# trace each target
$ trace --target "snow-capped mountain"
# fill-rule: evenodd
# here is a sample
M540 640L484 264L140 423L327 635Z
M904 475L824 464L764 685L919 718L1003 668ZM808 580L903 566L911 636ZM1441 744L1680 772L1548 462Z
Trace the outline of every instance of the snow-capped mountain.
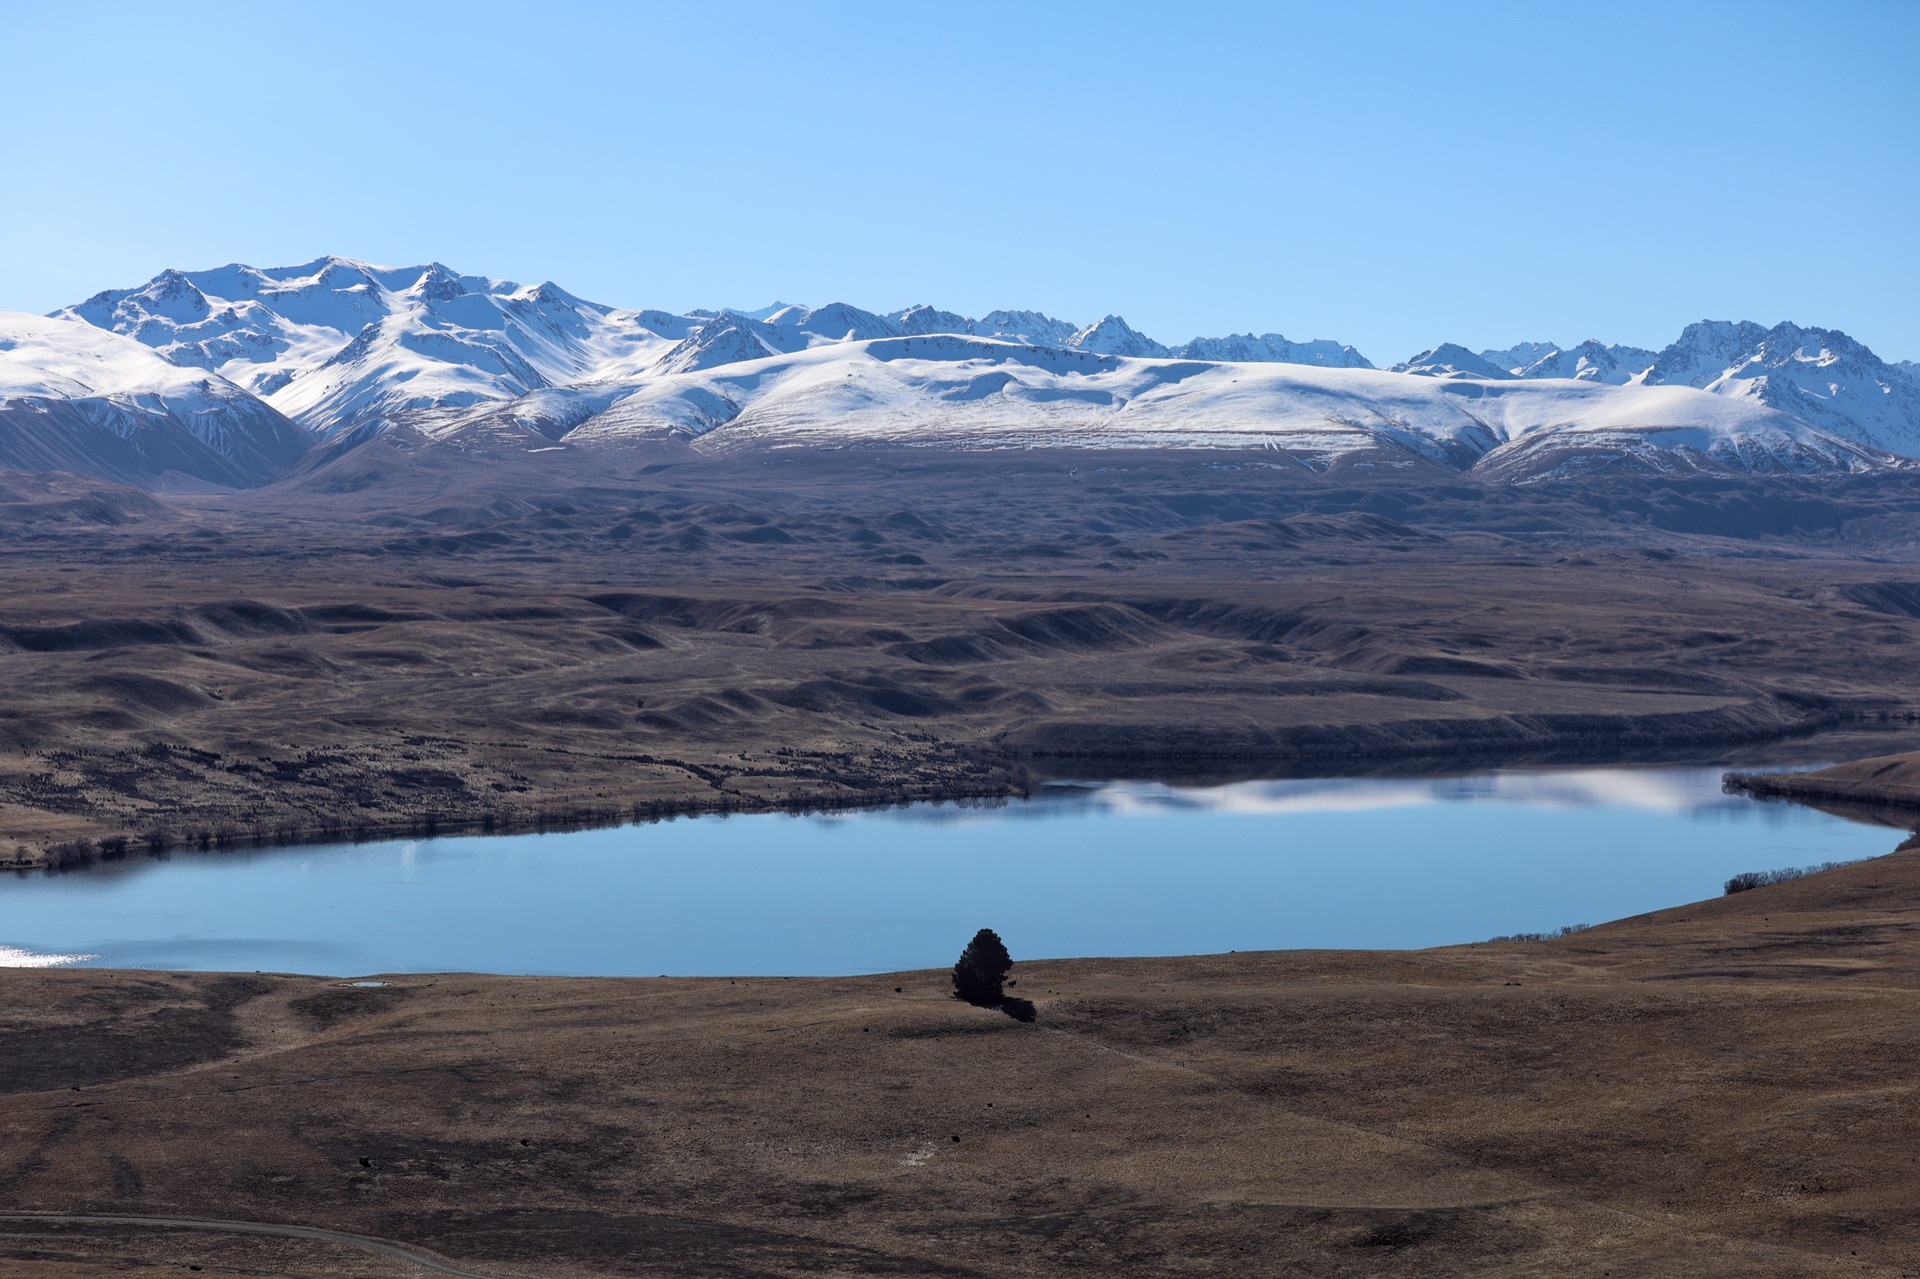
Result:
M108 290L58 314L135 338L175 364L212 370L261 396L286 415L326 434L433 411L507 401L547 387L622 379L653 365L669 373L795 351L810 344L950 332L1132 356L1170 356L1172 351L1112 315L1085 327L1034 311L998 310L976 319L921 305L883 316L842 302L818 308L778 303L763 308L675 314L657 310L628 311L583 300L550 283L533 286L456 273L438 263L394 269L330 256L294 267L263 269L237 264L206 271L166 271L139 288ZM1301 350L1274 334L1261 341L1234 339L1240 358L1367 366L1353 349L1321 341ZM1230 340L1196 339L1196 347Z
M971 331L980 335L1037 345L1070 347L1080 326L1029 310L995 310L982 317Z
M904 334L923 335L936 333L975 334L977 322L967 317L927 305L916 305L890 313L887 317L897 324Z
M661 373L673 374L753 360L801 349L807 345L806 336L793 328L781 329L739 313L722 311L694 329L684 338L660 356L653 367Z
M167 271L138 289L105 291L59 314L135 338L175 364L211 370L267 399L275 408L301 423L329 432L405 411L513 398L544 386L636 371L693 331L698 322L656 311L630 312L586 302L549 283L531 286L456 274L440 264L391 269L331 256L295 267L262 270L237 264L201 272Z
M674 435L705 451L871 446L974 449L1054 447L1265 450L1317 467L1363 453L1531 477L1616 463L1653 471L1861 471L1904 465L1896 458L1751 401L1684 387L1628 387L1573 380L1414 377L1383 371L1120 357L956 335L926 335L832 344L648 379L558 437L583 448ZM502 425L500 410L479 410L427 426L444 437Z
M73 471L131 483L152 485L199 481L228 486L251 486L269 480L313 446L311 434L219 374L171 363L143 343L73 320L0 312L0 465L16 469Z
M1678 341L1663 351L1641 380L1646 385L1688 385L1733 398L1750 399L1874 447L1907 455L1920 454L1920 385L1908 370L1887 363L1844 333L1783 323L1769 329L1747 322L1702 321L1688 326Z
M1590 339L1575 347L1564 350L1554 347L1531 362L1512 370L1521 378L1568 378L1623 386L1645 373L1657 360L1658 352L1622 345L1609 345Z
M1170 349L1136 331L1121 317L1109 314L1097 322L1074 334L1068 345L1074 349L1110 355L1165 358L1172 354Z
M1275 332L1257 336L1247 333L1218 338L1195 338L1176 350L1175 354L1182 358L1226 362L1275 362L1304 364L1322 367L1344 367L1370 369L1375 366L1352 346L1326 340L1295 342Z
M777 313L790 309L794 304L776 300L771 304L757 308L722 308L722 310L754 320L764 320ZM700 319L712 318L722 311L706 311L696 310L685 313L689 318Z
M838 301L818 309L791 305L767 317L764 323L773 328L805 334L809 341L854 341L904 335L906 331L891 319Z
M906 335L950 334L988 337L1029 344L1143 357L1174 357L1222 362L1283 362L1329 367L1375 367L1352 346L1328 340L1296 342L1278 333L1234 334L1219 338L1197 337L1177 348L1168 347L1134 330L1122 317L1111 315L1085 328L1033 311L996 310L978 320L925 305L919 305L888 313L887 317Z
M1481 357L1496 367L1518 375L1524 368L1561 349L1559 344L1550 342L1522 342L1508 348L1499 350L1484 350L1479 353Z
M948 334L996 338L1025 344L1071 348L1079 346L1083 333L1103 342L1130 341L1150 347L1159 345L1131 330L1124 321L1110 316L1099 324L1084 327L1032 310L994 310L977 319L925 305L915 305L888 314L886 318L897 324L904 335Z
M1444 343L1437 347L1418 354L1403 363L1392 366L1389 371L1426 377L1501 380L1517 376L1486 359L1454 343Z
M208 448L228 429L243 483L308 438L286 419L350 443L401 421L432 435L588 443L667 431L718 448L857 441L988 447L1080 444L1275 448L1315 460L1386 448L1454 466L1555 474L1562 454L1596 464L1790 470L1877 467L1920 455L1920 376L1833 331L1703 321L1661 353L1589 341L1571 349L1537 341L1478 353L1449 342L1381 372L1349 345L1243 333L1167 347L1112 314L1085 326L1035 311L997 310L976 318L922 304L881 315L843 302L715 311L626 310L584 300L559 288L460 275L437 263L398 269L329 257L296 267L166 271L139 288L107 291L58 314L71 325L16 362L44 358L50 376L60 344L83 329L142 353L141 386L160 385L155 368L199 379L200 408L161 416ZM70 419L83 404L134 402L87 390L38 396Z

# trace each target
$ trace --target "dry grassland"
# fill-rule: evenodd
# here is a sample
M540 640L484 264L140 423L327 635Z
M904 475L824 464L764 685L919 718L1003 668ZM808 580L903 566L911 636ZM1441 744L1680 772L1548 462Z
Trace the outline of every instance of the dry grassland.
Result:
M1036 1007L1031 1023L953 1001L939 972L837 980L582 980L425 975L368 990L310 978L70 971L0 976L0 1200L9 1210L292 1223L386 1240L487 1275L1071 1275L1899 1276L1920 1266L1920 854L1903 853L1826 874L1539 942L1408 952L1308 952L1018 964L1016 991ZM0 1222L0 1275L370 1275L426 1272L340 1243L129 1225Z

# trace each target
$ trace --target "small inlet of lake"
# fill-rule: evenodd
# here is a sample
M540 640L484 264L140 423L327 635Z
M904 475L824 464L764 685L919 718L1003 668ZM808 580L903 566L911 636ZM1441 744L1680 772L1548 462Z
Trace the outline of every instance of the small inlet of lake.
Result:
M1448 778L1276 780L1194 788L1134 782L1050 784L1030 799L993 806L926 804L877 812L709 817L559 834L439 839L138 858L68 875L21 874L0 881L0 965L72 964L349 975L433 971L590 975L839 975L947 965L977 927L996 927L1018 958L1179 954L1289 948L1419 948L1605 921L1717 895L1734 873L1884 855L1903 839L1902 831L1721 793L1721 767L1501 770Z

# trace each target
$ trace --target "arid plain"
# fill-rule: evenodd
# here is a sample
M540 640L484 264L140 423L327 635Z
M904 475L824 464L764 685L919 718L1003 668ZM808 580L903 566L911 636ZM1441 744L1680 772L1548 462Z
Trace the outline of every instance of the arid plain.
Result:
M1920 486L1904 474L1831 480L1629 476L1493 485L1381 456L1320 474L1261 455L1038 453L703 457L682 448L465 455L398 432L250 494L150 494L57 476L0 476L0 835L23 868L212 846L625 821L670 812L1016 793L1053 773L1201 778L1578 760L1695 759L1763 747L1806 760L1878 757L1908 745L1920 703ZM1920 1268L1913 1120L1920 861L1908 853L1550 941L1437 950L1019 963L1030 1023L953 1001L939 972L840 980L403 978L365 990L322 978L73 971L0 976L0 1210L93 1218L0 1220L0 1274L420 1274L419 1259L483 1275L1090 1274L1897 1275ZM1880 789L1814 797L1875 807L1893 851L1914 804L1908 758L1859 767ZM280 1234L185 1228L185 1219L267 1224Z
M0 540L0 840L19 865L73 859L81 841L147 849L622 821L664 812L1017 792L1033 772L1346 770L1417 760L1611 758L1902 725L1915 714L1920 491L1906 474L1829 480L1631 478L1501 486L1390 458L1321 476L1259 455L1035 453L699 456L686 449L470 453L394 435L253 493L154 496L87 481L6 476Z

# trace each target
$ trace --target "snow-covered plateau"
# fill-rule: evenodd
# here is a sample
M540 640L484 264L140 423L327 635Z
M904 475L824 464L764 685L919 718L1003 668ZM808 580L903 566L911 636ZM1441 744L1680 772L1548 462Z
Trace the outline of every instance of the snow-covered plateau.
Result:
M1356 455L1531 478L1607 469L1822 473L1920 467L1920 370L1886 362L1839 331L1702 321L1660 352L1618 345L1529 342L1478 353L1448 342L1382 371L1347 344L1246 333L1164 346L1113 314L1085 326L1030 310L997 310L978 318L920 305L882 314L845 304L675 313L592 304L560 288L460 275L438 264L395 269L327 257L298 267L167 271L136 289L109 290L47 318L0 314L0 466L83 471L142 482L264 483L319 440L361 440L397 424L467 447L591 446L675 434L708 451L842 447L1256 449L1319 468Z

